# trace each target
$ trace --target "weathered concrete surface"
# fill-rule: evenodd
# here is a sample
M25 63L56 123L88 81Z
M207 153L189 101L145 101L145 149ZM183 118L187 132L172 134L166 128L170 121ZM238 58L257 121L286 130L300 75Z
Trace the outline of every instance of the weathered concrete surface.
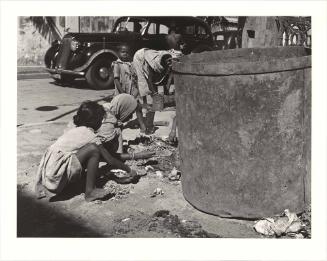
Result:
M121 185L130 188L130 192L124 199L102 201L102 204L85 202L81 192L71 195L66 198L50 202L46 199L36 200L32 193L32 185L40 159L46 148L56 140L66 126L66 121L70 120L73 115L68 115L56 123L17 128L17 184L18 206L17 211L18 237L172 237L177 236L164 231L154 233L143 228L145 219L152 215L155 211L164 209L169 210L171 214L176 215L182 220L197 221L207 231L223 237L234 238L253 238L260 237L252 228L253 222L241 220L221 218L198 211L184 199L180 182L169 182L165 179L151 175L144 176L137 184ZM86 98L95 99L104 95L107 91L96 91L72 88L65 88L51 84L46 80L31 80L27 81L18 81L18 113L20 121L28 124L37 121L42 121L58 114L58 111L48 112L35 111L34 108L45 105L72 104L68 106L59 106L61 112L74 108L78 103ZM174 111L167 111L156 114L156 121L170 121ZM132 140L139 134L137 129L126 129L123 134L125 139ZM161 187L166 194L153 198L149 197L154 189ZM160 126L155 135L168 136L169 127ZM131 220L123 222L126 218Z
M179 125L181 166L183 173L182 181L184 197L196 207L206 212L224 216L255 218L277 214L288 208L292 211L301 212L310 197L310 116L311 70L311 56L305 56L304 48L296 48L247 49L231 51L209 52L185 57L185 61L174 64L176 92L177 120Z

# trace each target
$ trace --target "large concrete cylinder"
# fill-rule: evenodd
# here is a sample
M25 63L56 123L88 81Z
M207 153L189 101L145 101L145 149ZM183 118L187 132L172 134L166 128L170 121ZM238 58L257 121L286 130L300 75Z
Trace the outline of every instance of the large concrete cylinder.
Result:
M188 55L173 64L174 77L176 89L176 108L181 162L183 195L192 205L205 212L225 217L257 218L281 213L286 208L300 213L310 199L310 173L311 71L311 55L303 47L277 47L268 48L240 49L208 52Z

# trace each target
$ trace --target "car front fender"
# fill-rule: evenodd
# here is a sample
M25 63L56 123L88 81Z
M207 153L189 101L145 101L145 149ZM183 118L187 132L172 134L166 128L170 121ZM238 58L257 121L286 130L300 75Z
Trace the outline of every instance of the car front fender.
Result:
M74 71L83 71L87 69L92 63L95 59L103 55L104 55L108 54L113 56L117 58L118 58L118 54L114 51L109 49L102 49L92 54L91 56L85 64L79 67L74 69Z

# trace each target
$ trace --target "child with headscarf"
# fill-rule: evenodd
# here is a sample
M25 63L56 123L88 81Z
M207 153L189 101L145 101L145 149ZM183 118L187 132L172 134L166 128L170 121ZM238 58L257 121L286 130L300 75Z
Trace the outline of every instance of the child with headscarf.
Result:
M131 119L133 115L137 110L141 111L140 106L134 97L128 94L123 93L114 97L111 102L103 104L107 115L105 120L102 126L99 131L99 135L101 138L101 140L107 150L112 154L121 159L130 159L129 155L123 155L123 143L122 130L124 126L123 124ZM144 152L142 155L145 157L150 157L155 153L147 153L145 156ZM140 154L134 154L131 158L135 157L136 160Z

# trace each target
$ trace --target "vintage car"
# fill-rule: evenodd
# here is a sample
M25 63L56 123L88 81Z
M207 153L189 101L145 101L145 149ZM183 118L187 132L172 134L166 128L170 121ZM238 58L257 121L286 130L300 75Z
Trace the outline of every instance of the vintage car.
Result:
M147 48L159 50L165 50L170 49L167 40L167 36L172 28L182 35L184 45L183 53L198 52L212 50L214 45L213 38L211 31L208 25L200 19L195 17L120 17L115 22L112 32L108 33L69 33L65 35L61 41L54 41L52 45L45 55L45 62L46 68L56 82L60 83L69 84L76 78L85 78L89 86L94 89L107 89L113 87L113 79L111 63L118 58L117 54L119 45L123 43L129 45L132 56L138 50L142 48Z

